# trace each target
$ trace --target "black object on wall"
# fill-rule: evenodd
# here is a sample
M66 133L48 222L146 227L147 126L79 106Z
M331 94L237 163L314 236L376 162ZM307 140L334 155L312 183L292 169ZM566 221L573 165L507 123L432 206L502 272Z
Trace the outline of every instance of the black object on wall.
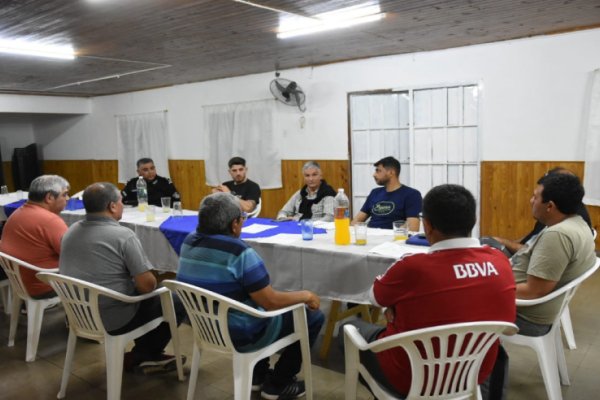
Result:
M37 152L37 144L32 144L22 148L15 148L13 153L12 162L12 167L13 179L15 187L15 190L28 190L32 180L41 175L41 170L38 159Z

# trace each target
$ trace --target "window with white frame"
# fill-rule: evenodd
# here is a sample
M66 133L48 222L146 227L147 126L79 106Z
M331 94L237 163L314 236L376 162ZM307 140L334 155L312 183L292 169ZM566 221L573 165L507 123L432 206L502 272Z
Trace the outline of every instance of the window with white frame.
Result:
M393 156L401 162L401 182L420 191L423 196L434 186L445 183L453 183L463 185L471 191L479 203L479 174L478 85L458 85L445 87L410 89L390 92L350 94L350 131L352 175L352 202L354 215L359 211L371 190L376 186L372 176L374 170L373 163L386 156Z

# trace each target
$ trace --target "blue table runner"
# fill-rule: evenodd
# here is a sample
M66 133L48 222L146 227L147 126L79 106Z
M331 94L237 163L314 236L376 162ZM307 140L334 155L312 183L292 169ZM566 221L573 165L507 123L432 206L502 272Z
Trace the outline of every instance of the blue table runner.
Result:
M195 231L198 223L198 216L187 216L175 217L171 216L160 225L159 229L165 236L177 254L179 255L181 247L187 235L191 232ZM247 227L256 224L269 225L275 227L258 233L248 233L242 232L241 237L243 239L261 238L274 236L278 234L296 234L301 235L301 229L297 221L275 221L265 218L251 218L244 222L243 227ZM324 234L327 230L320 228L314 228L314 234Z
M18 201L4 205L4 211L7 218L19 208L28 200L23 199ZM66 205L65 210L72 211L82 209L84 208L82 200L73 198L68 200Z

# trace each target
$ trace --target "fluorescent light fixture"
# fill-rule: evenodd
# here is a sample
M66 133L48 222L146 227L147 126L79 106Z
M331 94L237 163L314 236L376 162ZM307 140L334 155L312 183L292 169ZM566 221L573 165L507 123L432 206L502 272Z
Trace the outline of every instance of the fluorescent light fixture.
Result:
M366 4L349 7L329 12L316 15L312 18L295 16L286 18L281 21L279 28L278 38L283 39L337 29L345 28L356 25L379 20L386 16L382 13L378 4L366 3Z
M35 42L17 39L13 40L0 39L0 52L21 55L25 55L61 59L75 59L75 54L71 45L48 45Z

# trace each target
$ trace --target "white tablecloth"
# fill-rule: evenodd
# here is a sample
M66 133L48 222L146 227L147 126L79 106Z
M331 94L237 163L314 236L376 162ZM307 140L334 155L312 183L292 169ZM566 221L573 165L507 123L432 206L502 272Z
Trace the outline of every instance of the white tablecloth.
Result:
M22 199L27 199L28 192L13 192L4 195L0 195L0 222L8 220L4 210L4 206L8 204L13 203Z
M315 234L313 241L303 241L300 235L285 234L259 239L246 240L262 257L269 272L273 287L280 290L297 290L304 289L311 290L323 298L368 303L368 291L377 275L384 273L394 260L407 253L424 251L424 247L404 245L397 245L397 256L376 254L369 252L376 246L386 242L392 242L392 231L375 230L370 232L367 246L350 245L340 246L334 244L333 231L326 234ZM178 257L170 244L159 229L160 224L171 214L163 214L158 207L155 222L146 222L145 214L134 208L126 208L120 223L132 229L137 234L150 260L157 270L176 272L178 264ZM84 210L65 211L61 214L68 226L86 215ZM184 210L185 215L197 215L194 211Z

